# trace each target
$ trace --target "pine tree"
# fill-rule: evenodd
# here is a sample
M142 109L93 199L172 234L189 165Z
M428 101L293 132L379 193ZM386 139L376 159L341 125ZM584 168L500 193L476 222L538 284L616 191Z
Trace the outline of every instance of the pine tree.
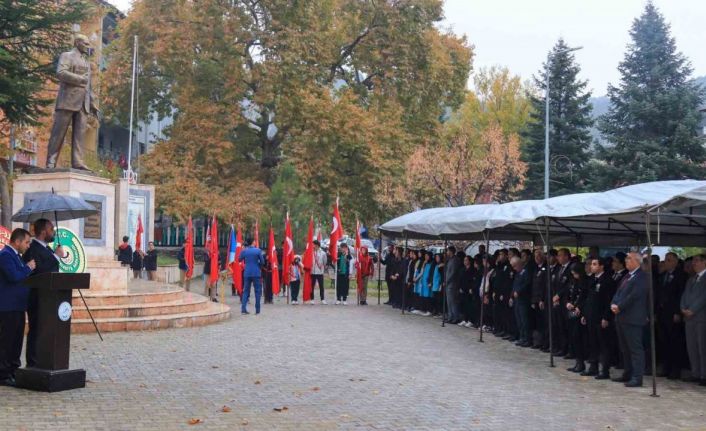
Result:
M630 33L632 41L619 68L621 79L619 86L609 86L610 110L600 119L599 128L609 144L597 148L598 162L593 165L591 187L596 190L649 181L688 178L703 178L706 173L703 163L706 159L706 153L703 140L698 137L699 107L704 95L701 88L689 80L692 70L690 63L677 49L668 24L654 5L650 1L640 17L634 21Z
M587 82L578 79L579 67L572 52L563 39L560 39L550 52L548 62L534 78L534 85L539 91L531 97L532 111L530 121L523 133L522 159L528 166L527 176L525 182L524 197L534 199L544 197L545 142L545 120L546 104L544 95L546 91L546 70L549 69L549 85L550 123L549 134L550 156L550 195L554 196L583 191L582 172L588 158L587 153L592 139L589 130L593 123L591 116L590 93L586 88Z

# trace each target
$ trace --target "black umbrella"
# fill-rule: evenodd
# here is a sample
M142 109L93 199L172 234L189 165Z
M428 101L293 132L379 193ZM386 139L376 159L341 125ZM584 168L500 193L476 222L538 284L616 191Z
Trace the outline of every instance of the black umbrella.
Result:
M97 209L92 205L80 198L69 196L55 194L52 189L52 192L33 200L12 216L12 221L19 222L31 223L42 218L51 220L52 218L56 223L60 220L69 220L83 218L98 213Z

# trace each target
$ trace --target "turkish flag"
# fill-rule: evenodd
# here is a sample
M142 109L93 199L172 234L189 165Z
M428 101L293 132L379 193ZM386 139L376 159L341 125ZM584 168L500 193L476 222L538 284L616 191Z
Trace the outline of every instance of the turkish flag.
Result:
M285 240L283 248L283 266L282 270L283 278L283 282L287 287L290 282L290 277L291 265L294 260L293 239L289 214L287 213L285 225Z
M304 302L311 298L312 285L311 274L314 262L314 247L313 243L314 233L314 222L313 217L311 217L308 230L306 246L303 258L304 273L303 294Z
M280 291L279 272L276 247L273 228L270 227L269 237L268 258L270 263L271 271L271 283L272 287L273 295L278 295Z
M356 279L358 292L361 293L363 288L363 270L364 264L361 259L362 257L361 247L362 247L361 241L360 230L360 225L358 219L356 222L356 238L355 236L356 261L355 265L356 271Z
M236 289L239 295L242 295L243 287L243 268L242 264L239 260L239 257L242 251L242 233L239 227L236 234L236 241L235 258L232 264L231 269L233 273L233 278Z
M329 253L335 266L337 265L338 255L338 241L343 237L343 232L339 210L339 202L337 197L336 203L334 207L333 214L333 219L332 221L333 225L330 237L329 246Z
M212 285L217 281L219 274L219 247L218 242L217 223L217 219L214 214L214 216L212 219L210 233L210 246L209 250L210 264L210 269L209 280Z
M187 280L192 278L193 274L194 266L194 244L193 228L192 219L190 215L188 223L186 241L184 257L188 268L187 269L185 276Z
M141 214L138 214L137 219L137 227L136 234L135 249L136 251L142 249L142 236L144 232L143 226L141 218Z

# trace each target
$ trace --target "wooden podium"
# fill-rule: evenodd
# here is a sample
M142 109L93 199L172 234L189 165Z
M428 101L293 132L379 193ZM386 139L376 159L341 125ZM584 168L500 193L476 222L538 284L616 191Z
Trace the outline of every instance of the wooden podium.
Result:
M16 372L16 379L17 387L38 391L49 392L54 392L85 387L86 374L84 369L69 370L72 289L88 289L90 285L90 273L61 273L55 272L41 274L29 277L24 284L33 289L38 289L37 362L37 367L19 368Z

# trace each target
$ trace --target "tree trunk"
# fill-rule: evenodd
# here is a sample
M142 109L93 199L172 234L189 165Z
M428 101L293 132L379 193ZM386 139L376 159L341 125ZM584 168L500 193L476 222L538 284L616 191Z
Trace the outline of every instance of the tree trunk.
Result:
M0 163L0 209L1 213L0 218L0 223L5 227L11 230L12 204L10 193L10 187L7 173L4 166Z

